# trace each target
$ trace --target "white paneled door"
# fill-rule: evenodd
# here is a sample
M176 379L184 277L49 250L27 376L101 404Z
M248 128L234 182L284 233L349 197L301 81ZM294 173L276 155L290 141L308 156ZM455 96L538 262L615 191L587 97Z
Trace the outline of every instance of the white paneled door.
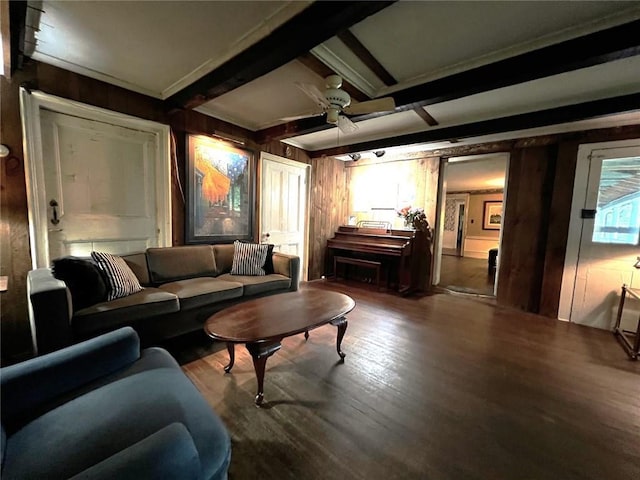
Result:
M43 110L41 117L46 196L49 206L49 220L48 225L50 258L68 255L87 255L93 250L121 253L144 251L148 246L158 246L156 206L154 151L154 134Z
M585 153L583 165L586 169L583 182L576 181L575 188L584 190L586 185L586 193L580 209L574 209L572 214L580 217L580 235L570 315L570 321L609 330L614 324L622 284L640 287L640 271L633 267L640 250L640 141L636 145L614 148L597 148Z
M94 250L120 254L142 251L151 246L165 246L170 244L170 175L168 152L168 127L79 104L69 104L61 100L37 96L35 102L30 93L26 100L33 103L22 110L26 113L26 127L30 138L28 171L30 223L34 239L32 243L34 266L47 266L52 259L66 255L87 256ZM61 111L41 107L49 101Z
M307 187L309 166L304 164L268 154L262 153L261 157L260 236L261 242L274 244L274 250L299 256L304 274L306 262L306 218L308 191Z

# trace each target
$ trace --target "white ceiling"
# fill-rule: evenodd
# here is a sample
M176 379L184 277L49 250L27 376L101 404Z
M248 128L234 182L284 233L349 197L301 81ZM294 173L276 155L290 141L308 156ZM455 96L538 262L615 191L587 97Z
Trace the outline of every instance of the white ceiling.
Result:
M32 59L57 66L158 98L164 99L230 59L270 33L274 29L304 9L311 2L305 1L115 1L43 1L37 45Z
M34 59L159 98L167 98L270 34L273 30L306 8L311 2L289 1L124 1L59 2L44 1ZM415 85L640 18L640 2L603 1L599 2L565 1L543 2L424 2L400 1L352 26L350 30L399 83L387 87L336 36L311 50L323 63L373 98ZM287 139L288 143L311 151L405 134L443 128L581 102L640 92L640 55L433 105L425 108L440 124L430 128L413 110L361 121L356 132L345 136L336 127ZM255 131L285 122L281 119L313 111L315 104L295 86L295 82L312 83L322 89L324 80L296 59L269 73L198 107L198 111ZM626 122L640 123L640 117L624 116ZM612 117L608 123L614 125L619 121Z
M500 154L502 155L486 155L454 159L450 159L447 166L445 179L447 192L462 192L484 190L500 189L504 188L505 176L507 168L508 155Z

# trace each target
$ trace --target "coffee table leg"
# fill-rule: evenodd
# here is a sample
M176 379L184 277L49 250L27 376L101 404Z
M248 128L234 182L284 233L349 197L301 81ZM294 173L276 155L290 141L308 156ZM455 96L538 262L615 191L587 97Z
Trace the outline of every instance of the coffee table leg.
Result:
M341 351L341 343L347 328L348 323L346 317L341 317L331 321L331 325L337 326L337 337L336 346L337 352L341 359L345 358L346 354Z
M230 361L229 359L229 364L224 367L224 369L225 373L229 373L231 370L234 364L235 358L235 344L230 342L227 342L227 348L229 355Z
M269 342L267 343L247 343L246 347L252 357L256 374L258 390L255 399L256 406L260 406L263 403L264 395L263 387L265 370L267 358L272 355L281 348L281 342Z

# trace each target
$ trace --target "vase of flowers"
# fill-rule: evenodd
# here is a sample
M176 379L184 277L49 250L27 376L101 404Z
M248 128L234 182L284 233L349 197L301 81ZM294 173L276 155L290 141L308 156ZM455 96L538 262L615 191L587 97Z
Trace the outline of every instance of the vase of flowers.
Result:
M412 208L411 206L407 206L397 211L397 215L403 218L405 227L410 228L415 228L414 222L420 215L424 215L424 210L421 208Z
M422 208L412 208L410 205L400 210L397 210L397 216L404 218L405 227L414 229L424 233L426 239L430 242L432 239L432 232L425 213Z
M433 234L425 213L422 208L414 208L408 206L396 211L398 216L403 218L406 227L415 229L415 238L413 247L415 254L412 263L412 267L413 287L420 291L426 291L430 288L431 282L431 245Z

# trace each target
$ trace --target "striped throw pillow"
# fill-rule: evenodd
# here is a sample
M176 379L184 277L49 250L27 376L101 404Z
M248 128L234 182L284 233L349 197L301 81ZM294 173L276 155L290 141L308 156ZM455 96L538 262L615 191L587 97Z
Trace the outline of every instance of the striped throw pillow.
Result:
M112 300L124 297L143 290L143 288L138 279L130 268L122 258L117 256L106 253L93 251L90 256L102 271L106 280L108 291L107 300Z
M234 243L234 252L231 272L231 275L264 276L265 272L263 266L265 263L269 246L265 244L244 243L236 240Z

